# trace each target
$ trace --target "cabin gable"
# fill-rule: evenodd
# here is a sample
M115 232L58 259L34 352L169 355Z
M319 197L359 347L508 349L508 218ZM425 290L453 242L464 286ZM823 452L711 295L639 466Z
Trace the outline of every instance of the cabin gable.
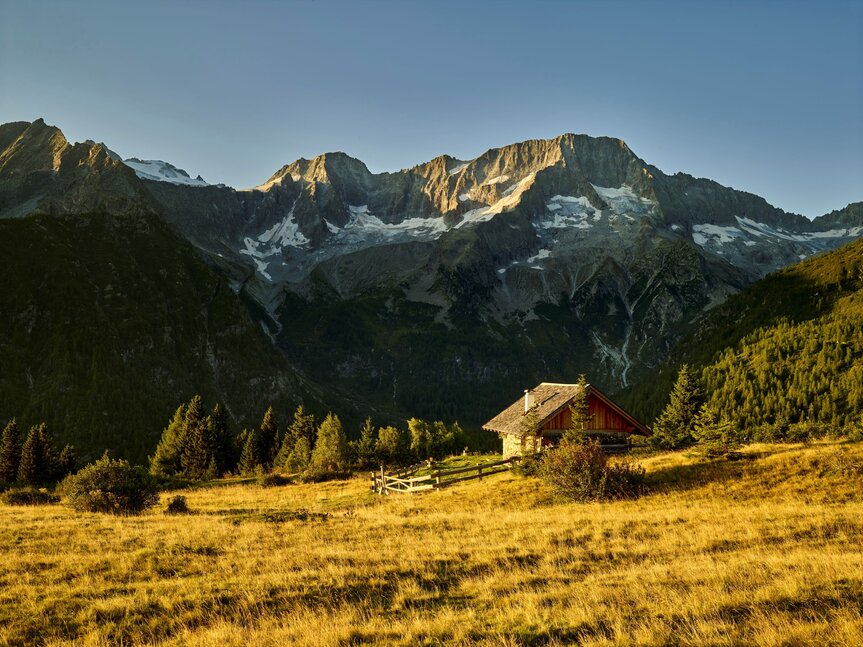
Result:
M588 398L588 412L589 420L585 428L585 432L624 433L637 433L636 427L622 415L593 393L589 393ZM571 400L554 415L545 421L542 425L542 432L561 433L572 426L572 416L570 406Z
M556 445L564 432L572 426L571 403L581 387L573 384L542 383L533 389L526 390L524 398L516 401L484 425L485 430L499 434L503 442L504 456L530 454L543 448ZM649 436L652 431L592 385L587 385L588 413L589 418L585 430L586 435L598 438L604 446L627 449L629 436L633 434ZM531 432L530 429L538 429L538 433Z

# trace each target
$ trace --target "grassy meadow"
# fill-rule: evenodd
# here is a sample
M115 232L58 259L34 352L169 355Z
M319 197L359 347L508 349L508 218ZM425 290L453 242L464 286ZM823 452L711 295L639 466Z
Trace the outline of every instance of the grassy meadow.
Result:
M172 493L163 493L161 507L136 518L77 513L65 506L0 507L0 644L338 645L343 644L638 645L863 645L863 445L827 442L808 445L751 445L740 460L707 461L681 452L642 457L653 492L640 500L587 504L556 503L540 480L508 473L424 494L380 497L371 493L366 475L343 481L264 488L252 482L223 482L183 491L194 514L169 516L161 512Z

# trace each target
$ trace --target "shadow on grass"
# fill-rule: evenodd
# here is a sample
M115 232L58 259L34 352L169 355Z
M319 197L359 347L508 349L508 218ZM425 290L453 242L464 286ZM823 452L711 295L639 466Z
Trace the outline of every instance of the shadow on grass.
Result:
M762 472L771 470L771 466L766 466L760 463L761 459L800 450L798 446L776 450L751 451L726 457L709 459L705 458L693 463L669 466L647 473L645 483L650 492L665 493L687 491L717 483L736 483L745 477L756 477Z

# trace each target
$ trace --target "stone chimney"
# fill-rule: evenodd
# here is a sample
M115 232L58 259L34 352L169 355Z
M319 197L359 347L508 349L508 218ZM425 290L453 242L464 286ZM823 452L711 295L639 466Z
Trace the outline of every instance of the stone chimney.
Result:
M533 400L533 393L528 389L524 389L524 412L527 413L532 407L534 403Z

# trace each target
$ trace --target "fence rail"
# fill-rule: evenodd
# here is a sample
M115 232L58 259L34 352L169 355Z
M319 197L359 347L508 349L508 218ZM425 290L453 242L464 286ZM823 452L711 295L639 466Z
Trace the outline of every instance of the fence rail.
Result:
M510 458L498 461L482 463L472 466L447 470L435 470L433 464L426 462L420 463L388 473L384 472L383 468L378 472L371 473L373 491L379 494L389 494L393 492L404 493L410 493L435 489L441 489L460 482L476 479L480 479L509 470L521 459L517 455ZM428 475L414 476L419 470L430 467L433 469Z

